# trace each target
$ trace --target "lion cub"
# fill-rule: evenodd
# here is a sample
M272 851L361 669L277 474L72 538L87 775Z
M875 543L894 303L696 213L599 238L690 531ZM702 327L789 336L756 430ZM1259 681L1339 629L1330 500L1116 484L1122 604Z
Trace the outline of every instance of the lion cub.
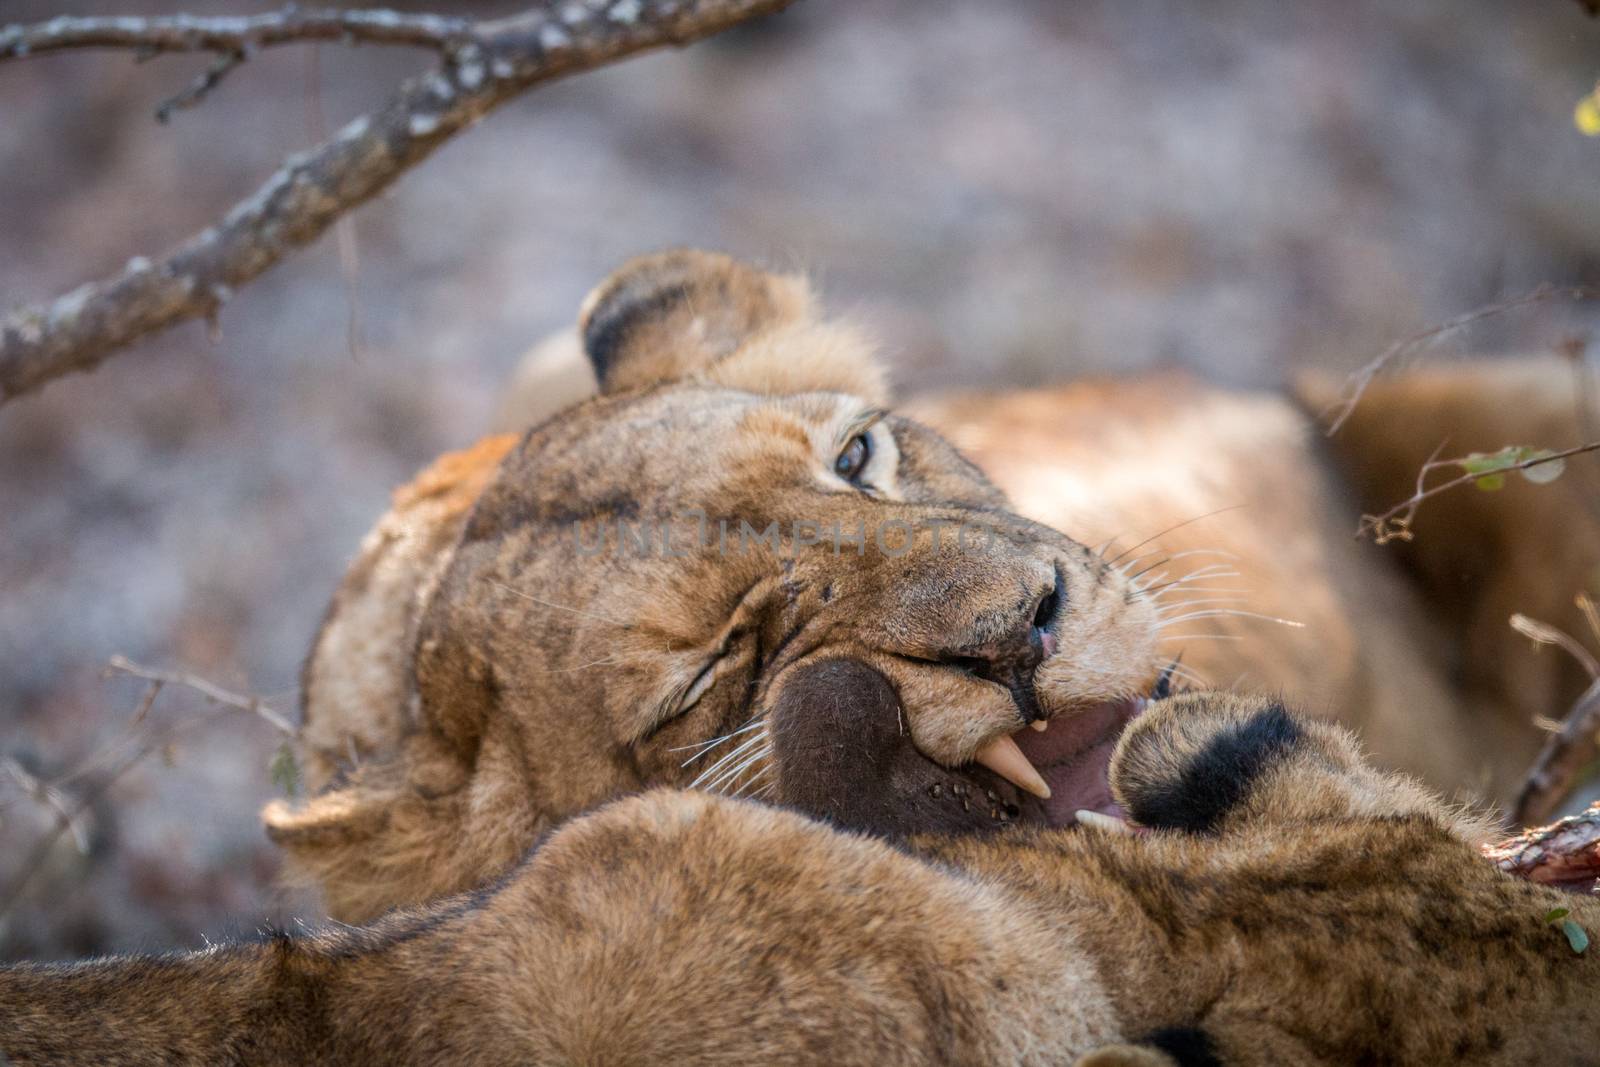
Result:
M188 955L13 968L0 972L0 1044L11 1063L644 1063L1385 1064L1594 1062L1600 961L1575 952L1545 916L1559 906L1589 930L1600 930L1600 904L1511 879L1480 859L1472 846L1484 828L1407 779L1373 770L1345 731L1263 700L1213 692L1157 700L1133 720L1112 758L1112 788L1141 830L1023 828L984 836L931 835L898 848L791 811L694 792L657 791L618 802L561 827L497 886L357 927L222 946ZM877 762L906 740L878 703L840 709L857 731L856 759ZM795 759L783 722L774 726L778 761ZM914 774L887 787L922 790Z

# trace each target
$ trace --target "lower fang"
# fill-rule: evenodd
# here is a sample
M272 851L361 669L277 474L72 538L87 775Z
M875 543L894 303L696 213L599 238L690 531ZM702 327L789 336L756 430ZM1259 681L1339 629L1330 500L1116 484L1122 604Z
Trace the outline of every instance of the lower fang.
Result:
M1045 732L1049 724L1048 720L1041 719L1031 722L1030 727L1036 732Z
M1112 833L1128 835L1133 832L1127 823L1123 820L1101 812L1084 809L1075 812L1075 819L1082 825Z

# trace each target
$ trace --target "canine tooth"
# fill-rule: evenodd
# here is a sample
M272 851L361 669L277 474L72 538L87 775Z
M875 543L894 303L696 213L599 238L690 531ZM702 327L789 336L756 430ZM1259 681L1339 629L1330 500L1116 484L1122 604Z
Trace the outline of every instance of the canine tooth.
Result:
M1048 799L1051 794L1047 784L1011 737L1002 735L993 740L975 755L975 761L1022 789L1042 799Z
M1031 722L1030 727L1036 732L1045 732L1049 724L1049 720L1041 719Z
M1124 820L1096 811L1083 809L1075 812L1075 818L1080 824L1113 833L1122 834L1131 834L1132 830Z

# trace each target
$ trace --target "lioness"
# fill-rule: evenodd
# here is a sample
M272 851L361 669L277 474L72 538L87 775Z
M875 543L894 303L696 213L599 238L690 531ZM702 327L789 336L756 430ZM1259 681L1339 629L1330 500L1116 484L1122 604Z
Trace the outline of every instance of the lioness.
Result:
M1341 727L1291 715L1277 702L1212 692L1137 703L1110 765L1113 797L1147 832L1035 827L998 834L919 835L898 848L774 807L692 791L650 791L566 824L495 885L359 927L217 947L188 955L0 969L0 1046L13 1064L91 1063L696 1064L766 1063L1091 1065L1593 1063L1600 958L1576 954L1545 916L1558 905L1591 930L1600 929L1600 903L1510 878L1483 861L1472 846L1484 828L1407 779L1373 770ZM812 813L833 815L835 798L874 794L862 810L914 811L947 782L903 723L901 702L874 666L833 652L796 669L795 685L830 692L834 700L777 702L766 723L778 776L807 782Z
M299 875L322 888L332 914L349 922L479 885L511 868L539 836L569 817L650 785L688 786L817 807L846 824L884 833L1074 821L1080 811L1115 814L1100 767L1134 704L1160 677L1280 692L1356 728L1381 762L1443 787L1505 797L1539 745L1534 715L1558 715L1582 686L1574 664L1526 650L1505 625L1512 610L1576 628L1572 595L1600 563L1600 533L1579 471L1551 486L1459 493L1431 502L1413 552L1353 541L1357 505L1333 474L1338 466L1372 511L1406 497L1419 467L1447 436L1453 451L1574 442L1571 380L1547 364L1489 365L1376 383L1328 450L1294 404L1274 396L1218 392L1176 375L1136 384L1087 383L1051 392L943 397L891 413L877 355L858 331L819 316L804 280L688 250L631 261L588 297L572 356L587 358L599 394L556 412L548 373L512 396L513 423L534 427L444 458L398 492L336 594L305 670L302 760L312 799L268 808L266 824ZM890 788L897 766L822 799L812 778L773 762L770 721L786 708L809 712L889 692L918 755L951 775L949 789L912 799ZM849 684L805 681L822 661L858 664ZM1330 390L1314 381L1303 388L1320 403Z

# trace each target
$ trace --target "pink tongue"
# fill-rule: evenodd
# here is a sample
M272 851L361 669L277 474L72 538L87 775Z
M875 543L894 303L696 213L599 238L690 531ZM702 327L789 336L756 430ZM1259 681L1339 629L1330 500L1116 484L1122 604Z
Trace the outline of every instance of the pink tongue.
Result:
M1099 705L1086 711L1054 718L1044 733L1026 729L1012 736L1049 785L1052 794L1049 800L1040 802L1051 825L1072 823L1076 810L1086 809L1119 816L1123 814L1111 797L1107 779L1107 771L1114 748L1131 710L1124 701Z

